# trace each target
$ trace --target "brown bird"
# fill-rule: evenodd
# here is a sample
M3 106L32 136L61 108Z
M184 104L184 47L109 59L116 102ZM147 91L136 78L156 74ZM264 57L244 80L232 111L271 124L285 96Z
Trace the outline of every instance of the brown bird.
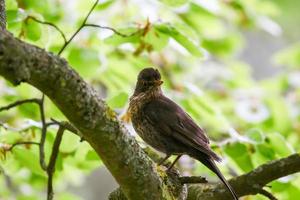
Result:
M131 119L135 130L144 141L157 150L166 154L166 157L159 163L161 164L172 155L177 155L176 159L168 169L172 168L176 161L184 154L188 155L198 160L215 173L229 190L234 200L239 200L233 189L224 177L216 165L214 161L221 161L221 158L213 152L209 145L209 140L205 133L181 107L165 96L163 94L161 88L162 81L161 76L158 70L153 68L145 68L139 73L134 93L131 97L128 110Z

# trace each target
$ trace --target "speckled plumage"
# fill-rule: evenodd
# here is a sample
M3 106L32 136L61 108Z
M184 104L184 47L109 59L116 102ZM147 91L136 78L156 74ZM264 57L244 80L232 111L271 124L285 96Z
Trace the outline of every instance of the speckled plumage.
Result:
M150 99L156 98L156 92L150 92L146 94L142 94L135 96L133 96L130 100L129 112L131 117L132 123L134 128L139 135L145 142L149 144L154 148L162 152L166 153L165 150L165 146L164 142L161 138L161 137L155 129L147 120L144 116L143 109L146 103L147 103L152 100ZM157 142L152 142L155 141Z
M145 142L157 150L169 155L179 155L186 154L198 160L215 173L225 185L231 193L234 199L238 199L235 193L215 164L214 160L219 161L221 160L211 149L209 145L209 140L205 133L181 107L168 98L163 95L160 86L162 83L159 71L152 68L145 68L140 72L134 93L130 99L129 107L128 111L130 115L134 129Z

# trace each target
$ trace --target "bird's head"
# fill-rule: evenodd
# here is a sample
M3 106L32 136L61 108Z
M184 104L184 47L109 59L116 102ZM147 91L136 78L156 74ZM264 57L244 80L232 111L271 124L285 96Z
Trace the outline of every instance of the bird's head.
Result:
M164 82L161 80L161 76L158 70L153 68L145 68L139 73L137 82L135 90L135 95L139 94L140 93L150 91L157 88L159 89L161 84Z

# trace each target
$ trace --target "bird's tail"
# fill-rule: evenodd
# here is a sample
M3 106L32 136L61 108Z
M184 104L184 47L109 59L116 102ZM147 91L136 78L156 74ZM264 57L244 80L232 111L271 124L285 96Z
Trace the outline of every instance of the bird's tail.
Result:
M238 197L234 190L222 174L219 169L216 165L213 159L209 158L205 158L201 156L197 156L196 158L200 161L207 167L216 174L228 189L230 192L234 200L238 200Z

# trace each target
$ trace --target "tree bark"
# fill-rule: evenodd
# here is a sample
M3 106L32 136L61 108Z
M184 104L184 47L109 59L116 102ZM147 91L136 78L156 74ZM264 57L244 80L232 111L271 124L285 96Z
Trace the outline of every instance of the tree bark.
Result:
M5 4L5 0L0 0L0 29L5 29L6 27L6 19Z

